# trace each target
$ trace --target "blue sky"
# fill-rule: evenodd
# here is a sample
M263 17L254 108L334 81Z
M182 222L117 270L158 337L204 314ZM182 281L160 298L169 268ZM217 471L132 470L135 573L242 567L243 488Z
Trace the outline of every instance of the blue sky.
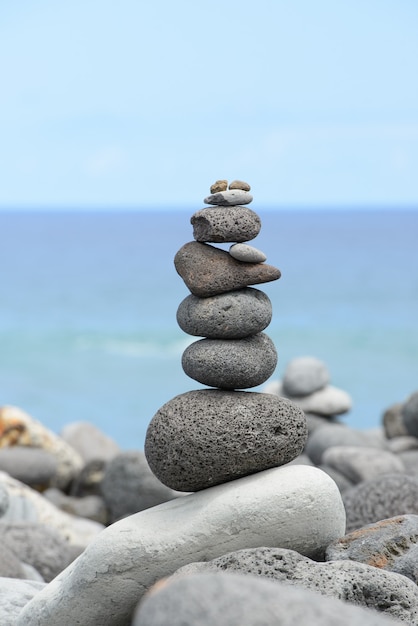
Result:
M0 2L0 208L171 207L199 208L213 180L241 178L251 183L257 205L277 207L418 206L418 3L414 0L266 0L250 1L142 0L74 0L65 3L49 0Z

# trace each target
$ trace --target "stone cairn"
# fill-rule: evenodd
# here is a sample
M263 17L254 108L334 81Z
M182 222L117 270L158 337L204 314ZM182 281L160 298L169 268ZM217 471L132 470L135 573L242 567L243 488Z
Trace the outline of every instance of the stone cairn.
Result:
M145 443L145 453L151 469L161 482L178 491L196 491L287 463L297 457L303 448L308 435L304 412L288 399L265 393L241 391L262 384L272 375L277 363L277 352L271 339L263 331L273 318L271 302L265 293L249 286L280 279L280 270L265 263L266 257L264 253L246 243L258 236L262 223L257 213L245 206L251 202L250 185L241 181L234 181L228 186L227 181L217 181L210 189L211 194L203 201L210 206L197 211L191 218L194 241L185 244L175 255L174 265L191 293L180 303L177 313L178 324L185 333L203 338L189 345L182 355L182 367L189 377L210 388L187 392L175 397L158 410L148 426ZM212 244L231 244L228 252Z

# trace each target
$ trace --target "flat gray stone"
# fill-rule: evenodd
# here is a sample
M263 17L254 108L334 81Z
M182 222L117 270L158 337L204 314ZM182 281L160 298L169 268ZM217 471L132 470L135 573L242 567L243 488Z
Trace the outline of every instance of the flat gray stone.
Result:
M254 197L248 192L240 189L230 189L225 191L215 193L210 195L204 199L204 203L207 204L227 207L231 206L244 205L251 203Z
M200 298L191 294L184 299L180 304L177 311L177 321L181 329L190 335L205 337L213 339L238 339L259 333L268 326L272 318L272 304L266 293L250 287L205 298Z
M26 446L13 446L0 448L0 471L6 472L21 482L34 488L43 488L55 482L58 466L56 457L41 448L33 448Z
M145 442L145 453L151 469L163 484L180 491L195 491L236 479L242 476L287 463L297 456L302 451L307 435L306 421L303 412L287 400L262 393L213 390L198 390L184 393L172 399L159 409L148 426Z
M418 438L418 391L410 396L403 405L401 409L401 414L405 428L406 428L407 434L412 435Z
M284 394L297 397L302 396L306 396L325 387L330 381L330 377L328 369L325 363L314 357L306 356L304 357L298 357L291 360L286 367L282 381Z
M326 464L337 470L349 479L354 484L390 473L405 472L405 467L401 459L391 452L377 448L343 445L329 447L325 450L322 456L322 463Z
M405 621L409 624L416 623L418 616L418 587L398 574L381 570L363 563L342 560L323 563L314 561L292 550L262 547L226 554L208 563L204 562L187 565L176 572L176 576L187 575L217 570L231 572L252 574L304 588L363 607L377 610L394 619Z
M173 577L156 585L138 606L132 626L214 626L289 626L378 626L399 626L400 622L375 611L371 611L334 598L327 597L300 587L291 587L286 583L274 582L257 576L226 572L207 572L178 577Z
M190 220L193 227L193 236L196 241L201 242L226 243L227 242L242 242L252 240L259 234L261 227L261 221L257 213L246 207L241 206L227 207L214 207L204 208L194 213Z
M250 285L261 284L279 279L281 275L280 270L270 265L264 263L254 264L242 263L233 258L228 252L204 243L194 242L187 243L176 253L174 261L176 270L183 280L190 291L195 295L201 297L211 296L237 289L241 289Z
M79 453L83 460L86 464L92 461L99 460L108 461L115 457L121 450L117 443L93 424L85 421L78 421L66 425L60 434L61 438Z
M363 482L343 492L342 496L347 514L347 531L350 532L376 522L400 515L409 514L418 514L418 478L400 474L390 474Z
M340 495L335 483L320 470L307 466L287 466L262 472L173 500L123 519L104 530L75 561L27 604L19 616L16 626L56 626L60 624L82 624L86 626L125 626L130 623L136 605L146 591L158 580L173 573L182 566L195 561L215 558L227 552L261 546L289 547L311 557L321 554L329 543L344 534L345 514Z
M277 364L277 353L273 341L264 332L240 339L202 339L189 345L183 353L182 358L182 366L184 371L188 376L202 384L223 389L244 389L257 386L265 382L273 373Z
M48 583L31 580L25 580L6 577L0 577L0 587L1 591L0 598L0 623L4 626L14 626L17 622L18 617L23 608L36 594L47 586ZM29 617L26 626L31 623Z
M256 248L247 244L241 243L237 243L232 245L229 249L229 254L238 260L242 262L257 263L261 263L265 261L267 257L263 252Z
M418 583L418 550L417 546L418 536L418 515L403 515L387 519L365 526L346 535L342 538L336 540L327 547L325 557L327 561L344 560L350 560L365 563L380 569L396 572L408 577L416 584Z
M346 446L360 446L369 447L369 442L364 436L362 431L353 429L343 424L335 423L329 423L315 429L309 436L306 446L305 451L312 461L317 465L322 463L324 452L330 447L343 445Z

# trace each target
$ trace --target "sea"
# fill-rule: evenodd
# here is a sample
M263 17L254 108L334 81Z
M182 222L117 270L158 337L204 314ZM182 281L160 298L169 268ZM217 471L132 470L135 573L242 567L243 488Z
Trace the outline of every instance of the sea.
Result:
M170 210L0 211L0 405L16 405L57 433L68 423L88 420L113 438L124 449L142 449L148 424L158 409L175 395L204 387L186 376L181 367L181 353L196 337L187 336L176 323L176 309L189 292L172 263L178 248L194 238L190 218L194 211L174 207ZM273 305L273 320L265 331L275 343L280 360L270 381L281 378L289 360L301 356L315 356L327 364L332 384L350 393L354 408L340 419L352 428L365 429L380 427L384 410L418 390L418 210L341 209L329 210L256 208L263 224L259 236L250 243L267 254L267 262L281 269L281 280L257 286L266 292ZM252 390L263 391L264 384Z

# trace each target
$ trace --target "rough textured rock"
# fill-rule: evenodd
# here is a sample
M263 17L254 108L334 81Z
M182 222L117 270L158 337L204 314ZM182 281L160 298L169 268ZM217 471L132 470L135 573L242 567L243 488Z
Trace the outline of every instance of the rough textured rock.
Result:
M0 471L6 472L18 480L34 488L41 490L50 484L54 483L58 465L56 457L49 453L39 448L31 448L27 446L14 446L0 449Z
M276 626L355 626L394 626L401 623L374 611L351 605L336 599L325 597L301 587L291 587L287 584L275 582L254 576L225 572L214 573L208 572L179 577L174 577L156 584L139 605L132 626L214 626Z
M345 445L354 446L369 446L369 442L364 436L361 431L352 429L342 424L335 423L333 424L327 424L314 430L310 435L306 445L305 451L314 463L317 465L321 464L323 455L326 449L335 446Z
M251 203L253 199L252 195L246 191L239 189L231 189L225 191L219 192L212 194L204 199L204 203L207 204L220 206L227 207L241 205L245 205Z
M4 626L14 626L17 622L18 616L25 605L40 591L47 586L48 583L30 580L23 580L5 577L0 578L0 587L1 591L0 600L0 623ZM29 626L30 622L29 617L26 626Z
M251 189L251 187L247 182L239 180L233 180L229 185L229 189L231 190L236 189L240 189L249 192Z
M397 574L382 571L364 564L351 561L336 561L324 563L318 563L291 550L261 547L257 549L245 550L226 554L212 561L190 564L177 571L176 576L206 572L216 570L254 574L298 586L357 605L381 611L391 617L409 623L416 623L418 616L418 587Z
M280 270L270 265L264 263L256 264L244 264L233 258L228 252L204 243L194 242L188 242L176 253L174 261L177 272L181 276L189 290L195 295L201 297L206 297L249 286L268 282L279 279L281 275Z
M217 180L210 188L210 193L213 194L219 192L225 191L227 189L228 185L228 181L223 179L221 180Z
M261 263L265 261L267 257L263 252L256 248L247 244L243 243L237 243L232 245L229 249L229 254L238 260L242 262L257 263Z
M299 397L308 395L325 387L330 381L330 377L328 369L325 363L314 357L307 356L292 359L286 367L283 377L283 393L286 395Z
M401 409L401 414L404 425L408 434L418 437L418 391L410 396L403 405Z
M129 624L136 605L145 591L156 581L172 573L185 564L204 559L213 559L225 553L245 548L264 546L291 547L302 554L315 557L321 554L329 543L344 534L345 516L340 494L334 482L320 470L307 466L287 466L262 472L170 501L128 517L110 526L101 533L76 560L30 602L19 615L17 626L56 626L60 624L82 624L86 626L120 626Z
M151 507L172 499L179 495L171 489L162 484L151 471L142 451L125 451L116 457L107 465L101 486L102 494L108 509L111 523L126 516Z
M347 514L347 528L348 532L385 519L406 514L418 514L418 479L402 474L390 474L363 482L343 492L342 496Z
M243 389L257 386L265 382L273 373L277 364L277 353L273 342L264 332L240 339L202 339L189 345L183 353L182 358L182 366L184 371L188 376L202 384L223 389Z
M383 415L383 424L386 436L389 439L401 436L407 435L408 433L407 429L404 423L402 415L402 403L398 403L393 405L386 410Z
M259 333L269 325L272 317L272 308L271 301L265 293L257 289L251 288L246 288L206 298L200 298L191 294L184 299L180 304L177 311L177 321L181 329L190 335L205 337L213 339L238 339Z
M322 455L322 463L329 465L340 472L354 484L390 473L405 472L405 467L401 459L394 454L388 451L376 448L341 445L327 448Z
M190 221L193 227L193 236L196 241L201 242L223 243L230 242L245 242L253 239L259 234L261 227L261 221L257 213L246 207L241 206L227 207L213 207L201 209L193 214Z
M81 456L85 464L97 460L109 461L117 455L120 451L118 444L99 429L94 424L87 422L80 421L71 423L65 426L60 434L62 439L74 448Z
M218 390L196 390L176 396L160 408L148 426L145 443L145 453L152 471L164 484L181 491L195 491L272 467L282 465L293 459L302 451L307 435L305 418L302 411L285 399L254 392L230 392Z
M382 569L399 573L410 578L413 582L418 583L418 562L417 558L418 524L418 515L403 515L383 520L363 527L331 543L326 550L325 557L327 561L342 560L347 559L367 564Z

